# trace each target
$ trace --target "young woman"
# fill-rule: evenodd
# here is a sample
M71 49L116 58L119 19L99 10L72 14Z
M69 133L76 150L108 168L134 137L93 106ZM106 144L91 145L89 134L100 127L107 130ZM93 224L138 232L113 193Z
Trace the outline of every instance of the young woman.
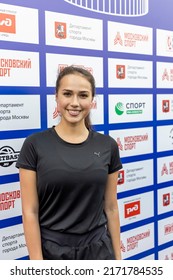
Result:
M117 144L110 136L101 134L92 130L90 125L89 114L95 94L95 82L93 77L87 70L71 66L65 68L58 76L56 84L56 100L58 109L61 114L61 120L58 125L47 130L32 135L27 138L24 143L16 166L19 168L22 200L23 223L26 242L29 254L31 260L41 259L72 260L106 260L121 259L120 244L120 228L119 217L116 193L117 184L118 170L122 168Z

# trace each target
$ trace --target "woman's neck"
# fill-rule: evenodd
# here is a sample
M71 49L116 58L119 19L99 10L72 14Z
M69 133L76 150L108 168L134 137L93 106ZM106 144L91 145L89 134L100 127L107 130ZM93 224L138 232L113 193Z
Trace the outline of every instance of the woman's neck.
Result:
M88 137L89 132L84 123L79 125L80 124L72 124L68 125L64 122L61 121L55 128L56 131L60 138L61 138L65 141L71 143L80 143L85 141Z

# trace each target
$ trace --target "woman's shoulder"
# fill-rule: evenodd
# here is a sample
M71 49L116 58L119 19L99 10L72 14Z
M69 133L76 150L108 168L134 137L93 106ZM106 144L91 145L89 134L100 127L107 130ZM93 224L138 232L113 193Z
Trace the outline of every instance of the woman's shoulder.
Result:
M46 138L49 137L51 130L51 128L49 128L49 129L36 132L35 132L31 134L26 137L25 142L30 142L35 143L33 142L41 141Z

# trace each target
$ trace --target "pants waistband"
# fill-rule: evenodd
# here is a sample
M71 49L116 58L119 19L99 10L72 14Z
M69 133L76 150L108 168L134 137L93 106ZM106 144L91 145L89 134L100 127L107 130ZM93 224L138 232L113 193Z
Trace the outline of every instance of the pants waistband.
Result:
M106 236L107 231L105 225L104 225L83 234L76 234L72 233L60 232L44 228L41 228L41 235L42 241L47 240L52 241L60 245L61 246L72 246L77 247L84 246L93 242L96 242L100 240L104 235Z

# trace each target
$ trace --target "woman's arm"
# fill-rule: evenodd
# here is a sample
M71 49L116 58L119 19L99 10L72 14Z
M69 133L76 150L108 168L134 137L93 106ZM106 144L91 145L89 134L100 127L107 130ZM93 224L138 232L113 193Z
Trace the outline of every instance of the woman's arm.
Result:
M28 249L30 260L43 260L41 245L40 229L39 225L38 212L39 207L37 191L36 182L36 172L33 171L20 168L19 170L20 180L21 192L22 208L22 212L24 231L26 243Z
M114 251L115 257L117 260L121 260L121 256L120 239L120 224L118 207L117 196L117 188L118 172L114 172L114 173L108 175L108 178L105 193L104 209L107 217L108 223L108 230L110 234Z

